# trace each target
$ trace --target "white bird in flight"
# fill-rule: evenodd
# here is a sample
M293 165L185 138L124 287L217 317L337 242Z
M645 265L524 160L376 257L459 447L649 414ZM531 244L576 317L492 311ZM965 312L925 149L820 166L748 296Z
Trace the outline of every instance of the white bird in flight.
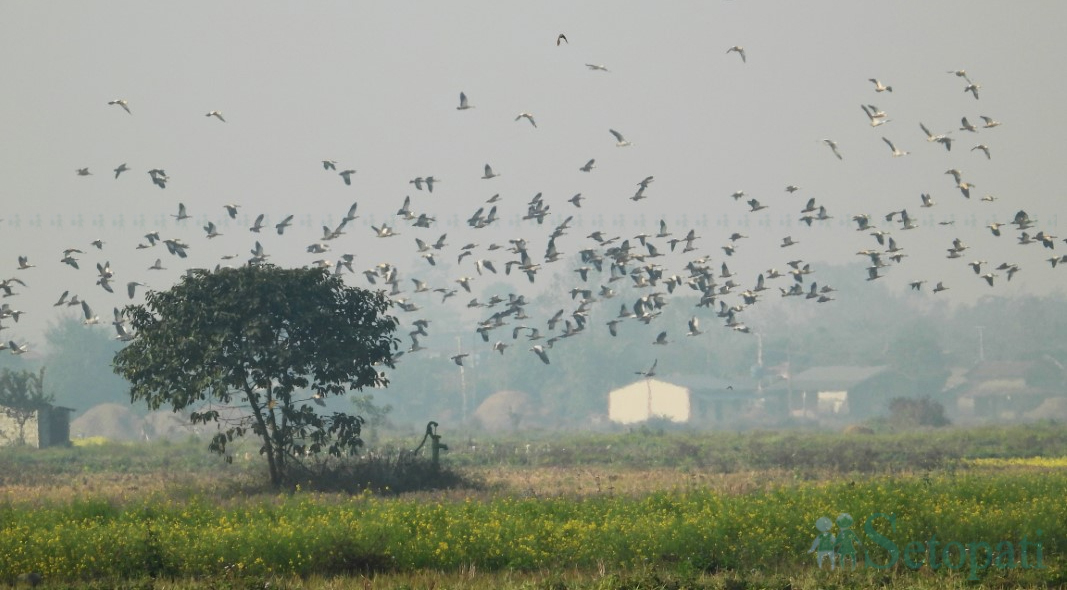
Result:
M876 78L872 78L868 80L875 85L875 92L892 92L893 90L892 86L887 86L883 84Z
M535 345L528 350L533 351L540 359L546 365L550 364L548 356L543 346L539 345Z
M655 370L658 363L658 357L647 371L636 371L635 374L645 377L647 379L649 379L656 375Z
M170 215L179 221L192 217L187 214L186 207L183 203L179 203L178 213L176 215L174 214Z
M865 113L868 117L870 122L870 126L875 127L882 125L890 121L884 117L884 113L880 116L875 112L869 109L867 105L862 105L861 103L861 107Z
M927 142L936 142L944 140L947 136L947 134L933 134L921 121L919 124L921 129L927 137Z
M519 121L519 120L524 118L528 120L535 129L537 125L532 114L527 112L521 112L515 117L515 121Z
M86 325L93 325L99 323L99 316L94 315L89 305L85 301L81 301L81 305L83 312L85 318L83 322Z
M135 297L136 287L140 286L141 287L146 287L146 285L135 281L127 282L127 292L130 299L132 299Z
M108 102L109 105L115 105L119 106L125 110L128 114L132 114L128 106L128 102L124 99L116 99Z
M734 46L727 49L726 53L734 52L738 53L744 63L747 63L747 59L746 54L744 47L737 45Z
M391 228L384 223L381 227L371 226L371 227L376 233L378 238L382 238L391 237L399 234L397 233Z
M882 137L883 141L889 146L892 151L892 157L901 157L906 155L911 152L901 150L896 147L890 140L885 137Z
M475 107L469 104L468 99L464 92L460 92L460 103L456 110L465 110L470 109Z
M290 214L279 223L275 225L276 230L279 235L283 235L286 228L291 227L294 215Z
M248 230L257 233L264 227L263 222L266 215L261 213L256 218L253 225Z
M115 339L121 341L131 341L137 336L129 330L124 324L115 324L116 334Z
M627 141L620 133L613 129L609 129L609 131L616 139L616 147L624 147L632 145L631 142Z
M217 228L214 222L209 221L203 228L206 233L206 237L209 239L212 239L221 235L223 235L217 231Z
M834 154L839 160L843 159L841 155L838 150L838 147L836 141L829 139L823 139L822 141L827 145L828 145Z
M969 83L971 82L965 70L960 69L958 70L951 70L947 72L956 75L957 77L961 77Z
M219 120L225 123L225 119L223 117L221 112L217 110L213 110L205 114L206 117L210 117L214 116L215 117Z

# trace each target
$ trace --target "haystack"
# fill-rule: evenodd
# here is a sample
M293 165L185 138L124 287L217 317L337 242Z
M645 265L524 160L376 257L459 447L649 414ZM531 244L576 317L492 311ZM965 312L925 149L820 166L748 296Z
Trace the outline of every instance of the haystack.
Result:
M533 404L528 394L519 391L509 390L503 390L489 396L475 409L474 416L483 428L489 431L502 431L522 427L525 422L534 415Z

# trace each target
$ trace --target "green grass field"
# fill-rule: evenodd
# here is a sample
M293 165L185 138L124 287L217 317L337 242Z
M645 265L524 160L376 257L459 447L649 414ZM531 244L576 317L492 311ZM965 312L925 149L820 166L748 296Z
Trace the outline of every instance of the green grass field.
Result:
M822 588L887 587L914 588L1063 586L1067 539L1067 444L1058 425L862 436L807 433L724 434L641 431L622 434L484 440L456 446L447 461L472 484L464 488L396 494L384 489L355 495L315 492L303 487L283 493L263 489L257 458L228 465L207 454L200 443L131 445L108 444L39 451L4 449L0 454L0 583L15 584L18 575L37 571L51 587L281 588ZM819 517L834 519L842 513L853 515L860 569L819 570L810 549Z

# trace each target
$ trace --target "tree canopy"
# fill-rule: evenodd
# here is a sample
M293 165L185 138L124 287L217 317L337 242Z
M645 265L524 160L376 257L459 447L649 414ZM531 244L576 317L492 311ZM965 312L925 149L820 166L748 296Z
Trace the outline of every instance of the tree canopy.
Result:
M131 383L131 401L144 401L153 410L169 405L175 412L189 410L192 423L219 423L209 449L225 455L228 443L250 431L263 443L259 450L267 459L272 485L282 485L294 458L324 452L337 456L357 450L361 445L362 418L342 413L319 414L314 403L321 404L323 398L369 387L385 387L389 382L376 365L392 366L397 319L386 314L391 303L384 294L346 286L341 278L319 268L284 269L271 265L251 265L235 269L194 270L168 291L147 293L145 305L124 308L136 338L115 356L114 369Z
M111 364L114 354L126 344L111 338L115 331L110 324L85 326L79 318L67 317L51 324L45 334L48 352L43 362L48 368L50 390L54 393L57 403L73 408L77 416L99 404L110 403L122 403L125 399L129 384L111 370Z
M45 393L44 384L45 369L41 368L37 373L25 370L15 372L5 368L0 371L0 412L9 417L15 422L18 431L14 433L7 433L0 431L0 437L12 440L19 444L25 444L25 425L38 411L44 408L54 401L52 395Z

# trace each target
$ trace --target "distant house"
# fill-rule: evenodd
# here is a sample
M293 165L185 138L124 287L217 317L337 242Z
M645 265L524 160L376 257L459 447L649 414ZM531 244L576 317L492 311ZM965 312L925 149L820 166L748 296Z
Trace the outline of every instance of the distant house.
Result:
M622 424L632 424L646 421L655 418L664 418L676 423L684 423L689 421L691 414L691 408L688 391L683 387L658 379L650 378L640 380L609 392L608 416L611 421Z
M894 395L896 376L892 370L884 366L859 367L855 366L824 366L810 368L770 387L769 391L786 393L790 409L794 415L809 417L840 415L853 419L870 417L886 411L889 401Z
M15 411L0 405L0 446L16 444L20 441L20 430L23 442L28 446L39 448L55 446L66 446L70 444L70 416L74 409L65 407L48 405L43 408L32 413L20 429L19 422L15 417Z
M731 423L754 412L766 400L757 394L754 382L746 380L727 380L705 375L669 375L662 378L642 379L609 392L608 417L613 422L621 424L634 424L657 418L665 419L678 423L688 423L700 425L710 425Z
M1048 399L1067 395L1063 387L1063 376L1054 374L1062 370L1057 367L1047 367L1040 361L986 361L976 365L964 374L962 382L949 393L955 394L958 413L961 417L983 419L1017 419L1037 409ZM1053 378L1041 378L1047 375L1048 368L1054 373Z

